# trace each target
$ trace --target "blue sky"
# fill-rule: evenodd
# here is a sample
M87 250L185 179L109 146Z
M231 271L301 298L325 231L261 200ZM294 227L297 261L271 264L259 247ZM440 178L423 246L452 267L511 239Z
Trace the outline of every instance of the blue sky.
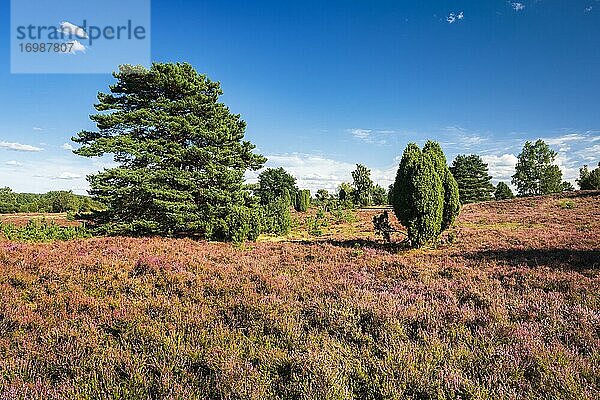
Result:
M341 181L348 180L355 163L361 162L371 168L376 181L387 186L393 179L399 157L408 141L440 140L450 163L457 154L474 153L482 155L496 181L509 179L523 141L544 138L559 154L558 160L566 179L574 180L582 164L596 165L600 158L600 115L597 98L600 91L600 0L465 1L214 1L152 0L151 60L190 62L199 71L222 83L225 103L248 122L247 136L269 160L268 166L282 166L298 177L300 187L334 189ZM53 189L69 189L82 194L87 189L85 175L111 165L110 159L87 159L72 155L70 137L80 130L94 128L89 119L97 91L106 91L113 78L108 74L10 74L10 8L5 0L0 7L0 16L5 22L0 47L0 186L10 186L18 191L41 192ZM87 52L72 57L86 57Z

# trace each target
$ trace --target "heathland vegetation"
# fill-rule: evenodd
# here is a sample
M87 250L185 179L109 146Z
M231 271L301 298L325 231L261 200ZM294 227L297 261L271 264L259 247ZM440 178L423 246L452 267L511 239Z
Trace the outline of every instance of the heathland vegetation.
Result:
M245 138L245 122L220 101L221 86L187 64L155 64L149 69L121 66L108 93L98 94L97 114L90 116L98 130L80 132L73 140L80 145L74 153L88 158L112 154L117 165L89 177L90 197L71 193L19 194L7 188L0 190L0 333L0 398L243 399L591 399L600 398L600 250L600 168L581 167L578 192L563 178L554 153L543 140L525 143L512 178L517 197L505 181L494 186L487 166L477 154L459 155L450 166L438 142L408 143L389 191L373 181L369 168L360 163L333 194L324 189L311 193L283 168L263 168L266 161ZM244 181L247 171L261 171L255 184Z

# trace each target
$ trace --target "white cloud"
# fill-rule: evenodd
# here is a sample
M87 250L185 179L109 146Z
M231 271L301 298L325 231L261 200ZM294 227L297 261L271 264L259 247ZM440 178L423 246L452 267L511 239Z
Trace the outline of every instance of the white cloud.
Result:
M6 161L5 164L11 166L22 166L23 164L17 161L13 160L8 160L10 161Z
M464 12L460 11L458 14L452 13L449 14L446 19L448 23L452 24L453 23L459 20L465 19L464 18Z
M504 181L505 183L510 184L511 178L515 171L515 167L517 163L517 157L513 154L504 154L500 156L494 155L485 155L481 156L483 161L488 164L489 173L492 177L494 182Z
M593 6L589 5L591 6L589 6L585 8L585 12L588 13L592 11L593 10Z
M334 193L342 182L351 182L351 172L356 168L356 164L330 159L320 155L316 155L296 153L288 154L268 155L267 167L282 167L297 179L297 183L300 188L307 189L314 193L319 189L325 189L332 193ZM371 177L374 182L386 187L394 181L397 168L397 163L386 169L377 169L371 168ZM247 174L248 181L255 182L257 177L258 173Z
M59 174L59 175L51 177L51 179L70 180L81 179L82 177L82 175L76 173L68 172L63 172Z
M517 2L513 2L512 1L511 6L516 12L521 11L525 9L525 5L523 3Z
M75 54L79 52L85 53L86 49L86 47L78 41L77 40L73 40L66 43L68 45L67 51L64 51L63 54Z
M41 131L44 129L40 127L33 127L32 129L35 131Z
M88 38L88 34L87 33L83 28L69 22L63 22L60 24L60 28L59 30L66 35L70 36L71 37L77 37L82 39L86 39Z
M75 149L74 148L70 143L65 143L61 146L62 148L62 149L71 151Z
M38 152L44 150L41 148L29 145L14 142L10 142L0 141L0 148L4 148L15 151L30 152Z

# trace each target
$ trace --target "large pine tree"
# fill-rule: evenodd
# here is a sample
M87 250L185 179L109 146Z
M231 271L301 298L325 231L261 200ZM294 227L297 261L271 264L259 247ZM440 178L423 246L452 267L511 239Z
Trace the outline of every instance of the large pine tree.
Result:
M244 185L244 173L248 170L258 170L266 160L253 152L254 146L244 139L246 123L237 115L232 113L219 99L222 92L219 84L198 73L188 64L153 64L150 69L137 66L121 66L114 76L118 82L110 87L110 93L98 93L97 114L90 116L98 131L81 131L73 140L82 145L75 153L87 157L98 157L111 153L118 166L88 177L93 198L107 206L106 210L94 213L91 219L108 234L193 236L221 240L241 240L257 235L257 210L252 205Z
M488 167L478 155L473 154L471 155L460 155L456 157L450 169L458 184L459 190L460 200L462 204L492 200L492 195L494 188L491 182L492 177L488 174Z

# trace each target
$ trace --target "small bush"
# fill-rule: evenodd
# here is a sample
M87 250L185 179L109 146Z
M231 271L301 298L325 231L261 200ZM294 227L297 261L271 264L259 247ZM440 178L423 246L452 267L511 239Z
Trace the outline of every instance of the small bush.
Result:
M560 208L565 209L571 209L575 208L575 203L572 201L568 199L560 199L558 203Z
M262 227L262 233L281 235L289 233L292 224L291 219L289 201L289 196L287 197L283 196L262 207L261 223Z
M19 227L12 224L0 224L0 233L7 239L12 241L27 242L48 242L56 240L69 240L77 238L87 238L92 236L85 226L77 227L62 227L53 222L48 222L44 219L40 220L30 220L25 226Z
M308 190L299 190L296 196L295 207L296 211L301 212L306 212L310 206L310 191Z

